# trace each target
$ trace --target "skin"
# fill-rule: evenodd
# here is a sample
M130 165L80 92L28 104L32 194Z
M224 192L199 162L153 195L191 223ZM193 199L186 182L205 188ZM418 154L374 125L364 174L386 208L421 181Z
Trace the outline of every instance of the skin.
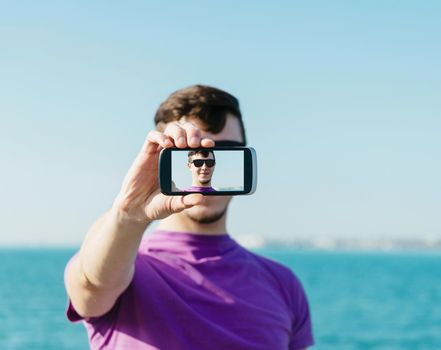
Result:
M211 167L207 167L205 163L200 167L196 167L193 163L188 163L187 165L191 172L192 176L192 185L202 187L211 187L211 180L216 166ZM197 154L192 157L191 160L204 159L214 159L213 154L209 153L208 157L204 157L200 154Z

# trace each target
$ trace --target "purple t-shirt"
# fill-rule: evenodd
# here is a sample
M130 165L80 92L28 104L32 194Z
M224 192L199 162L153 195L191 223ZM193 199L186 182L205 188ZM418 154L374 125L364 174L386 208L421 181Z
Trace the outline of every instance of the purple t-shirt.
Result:
M185 192L198 192L203 193L216 192L216 191L213 187L209 186L208 187L200 186L193 186L193 185L183 190Z
M227 234L213 235L157 231L143 238L135 262L135 274L129 286L121 295L111 310L102 316L82 319L68 300L67 318L73 322L82 320L88 334L91 349L206 350L251 350L290 350L306 348L314 343L308 301L301 282L290 269L274 261L246 250Z

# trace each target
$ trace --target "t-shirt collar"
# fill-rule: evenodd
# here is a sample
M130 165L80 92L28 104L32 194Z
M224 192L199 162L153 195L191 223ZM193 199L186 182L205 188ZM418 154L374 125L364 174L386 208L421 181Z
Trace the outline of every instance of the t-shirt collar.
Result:
M143 239L142 248L150 252L170 253L179 256L188 260L192 260L196 261L200 259L210 257L214 258L219 257L229 252L238 245L231 237L228 233L216 234L203 234L187 232L156 230Z

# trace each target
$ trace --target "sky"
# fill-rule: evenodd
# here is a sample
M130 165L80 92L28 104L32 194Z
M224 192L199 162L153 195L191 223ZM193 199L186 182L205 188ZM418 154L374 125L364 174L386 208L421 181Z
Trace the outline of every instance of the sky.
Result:
M153 116L160 103L175 90L199 83L215 86L230 92L240 100L249 144L256 149L258 162L258 185L255 195L234 198L228 213L228 232L233 235L260 235L267 238L346 237L358 238L381 237L441 237L441 158L441 46L439 41L441 6L440 1L228 1L218 2L196 1L89 1L61 2L43 1L0 1L0 145L1 173L0 212L1 218L0 245L79 245L93 222L111 206L126 173L153 124Z

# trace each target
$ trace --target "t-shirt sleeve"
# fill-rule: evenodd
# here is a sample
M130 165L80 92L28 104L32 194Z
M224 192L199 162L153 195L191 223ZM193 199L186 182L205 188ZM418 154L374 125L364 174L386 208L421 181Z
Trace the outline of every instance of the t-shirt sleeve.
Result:
M110 310L104 315L98 317L94 317L84 318L78 313L73 305L69 296L67 293L66 283L67 279L67 271L70 265L77 258L78 254L77 252L75 255L71 257L71 258L66 265L64 272L64 282L66 291L67 299L66 312L65 312L67 319L71 322L85 321L89 323L93 323L101 319L108 318L113 314L114 309L116 309L119 300L115 303L114 307Z
M66 314L67 319L71 322L77 322L84 319L83 317L78 314L73 305L68 294L67 293L67 287L66 289L67 283L67 272L69 267L72 263L76 258L77 258L78 254L77 252L74 256L72 256L66 265L64 271L64 284L66 292L67 299Z
M314 345L314 341L311 318L309 303L304 289L299 279L294 276L294 281L292 291L292 304L293 318L291 338L289 350L297 350L306 348L310 346Z
M67 272L69 267L72 263L78 256L77 252L68 262L64 270L64 282L66 293L67 298L66 315L67 319L71 322L76 322L84 320L88 321L92 319L86 319L81 316L75 309L68 294L67 293Z

